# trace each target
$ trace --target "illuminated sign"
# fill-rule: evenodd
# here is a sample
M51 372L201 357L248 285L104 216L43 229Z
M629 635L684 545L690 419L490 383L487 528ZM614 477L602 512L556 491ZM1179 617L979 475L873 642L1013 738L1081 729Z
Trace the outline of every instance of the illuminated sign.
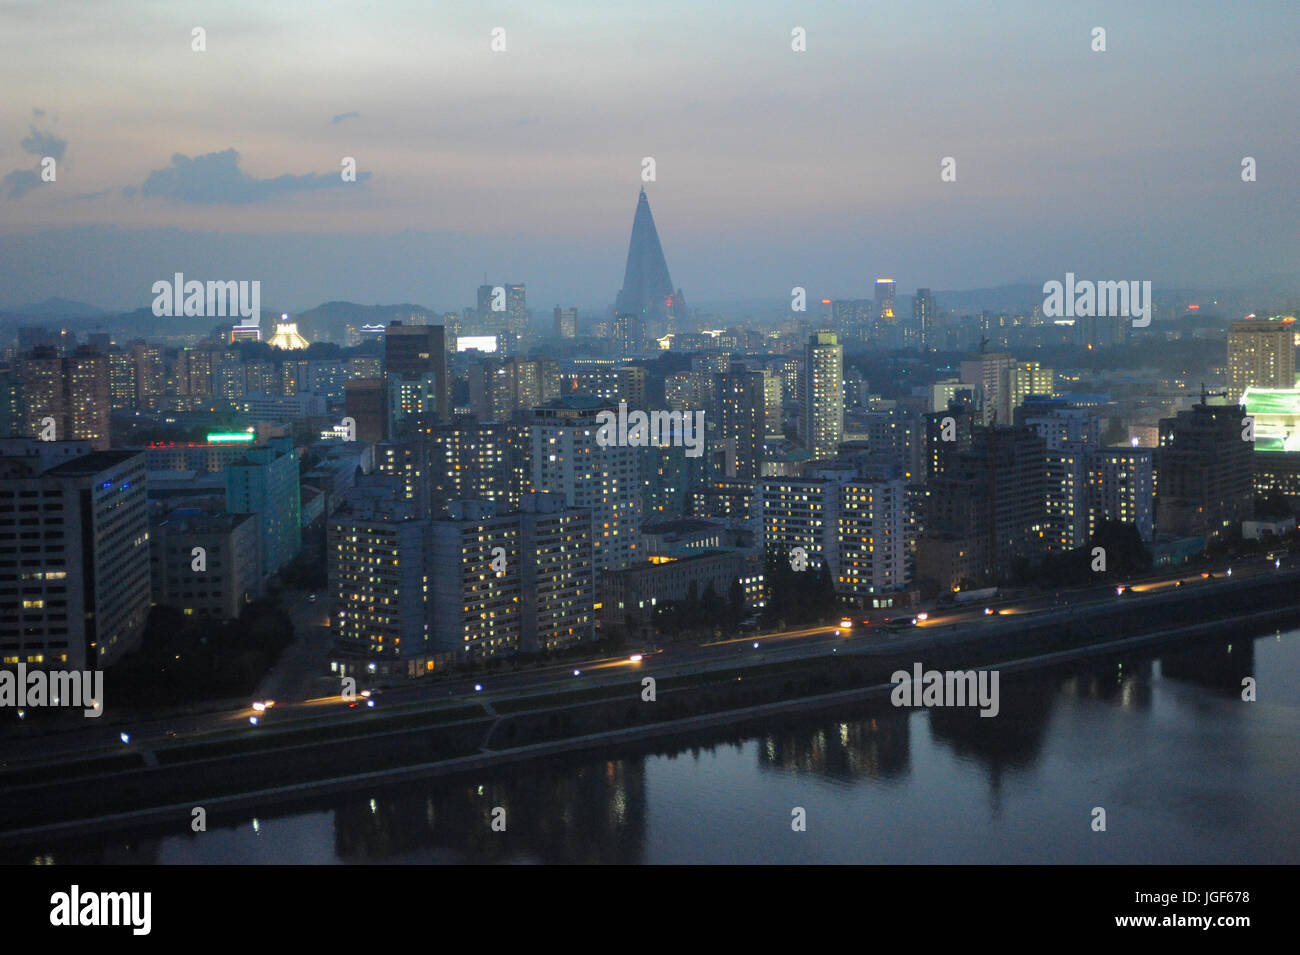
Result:
M230 443L253 442L255 439L255 434L246 432L219 432L217 433L209 433L206 440L210 443Z
M456 341L457 353L473 350L485 352L495 352L497 348L497 336L459 336Z

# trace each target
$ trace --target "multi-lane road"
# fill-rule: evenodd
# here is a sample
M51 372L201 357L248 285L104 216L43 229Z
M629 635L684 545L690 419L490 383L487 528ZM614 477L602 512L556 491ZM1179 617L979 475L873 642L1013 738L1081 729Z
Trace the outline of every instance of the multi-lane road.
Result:
M632 648L620 656L481 674L432 677L399 686L357 687L369 693L348 701L339 695L338 679L323 675L330 644L324 600L312 601L306 593L293 594L287 602L298 636L260 687L255 702L276 701L269 709L253 706L255 700L239 701L179 716L142 718L127 726L104 719L86 721L56 733L22 735L3 739L4 762L8 765L76 753L137 750L150 759L154 748L185 740L210 739L232 734L275 735L277 727L354 720L398 709L415 711L477 704L491 713L494 701L551 693L560 688L588 689L620 683L638 683L645 676L664 678L746 665L802 659L833 653L904 652L996 633L999 619L1011 615L1067 616L1118 600L1131 601L1185 587L1193 591L1229 577L1239 580L1292 570L1292 561L1254 558L1159 573L1125 583L1122 593L1114 582L1058 592L1035 592L967 606L924 606L903 611L856 612L854 620L871 619L873 626L842 630L837 624L791 629L779 632ZM887 614L926 615L915 626L891 632L877 626Z

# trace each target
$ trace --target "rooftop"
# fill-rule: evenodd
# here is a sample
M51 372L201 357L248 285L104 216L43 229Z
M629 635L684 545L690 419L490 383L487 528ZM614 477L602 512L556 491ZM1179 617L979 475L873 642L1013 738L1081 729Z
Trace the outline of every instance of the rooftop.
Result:
M105 450L91 452L68 461L62 462L45 473L50 475L64 477L90 476L121 464L138 457L143 461L143 455L140 451L130 450Z

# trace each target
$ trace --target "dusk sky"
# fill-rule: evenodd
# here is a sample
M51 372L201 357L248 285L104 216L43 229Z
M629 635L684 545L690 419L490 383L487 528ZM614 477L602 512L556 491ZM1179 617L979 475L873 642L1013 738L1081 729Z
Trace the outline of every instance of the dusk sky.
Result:
M527 282L530 306L609 307L619 288L644 157L655 157L657 181L645 184L674 281L692 302L787 297L795 284L815 295L869 296L875 276L895 277L902 293L1080 276L1210 286L1296 271L1300 249L1297 66L1300 18L1294 2L1085 3L1048 11L1039 3L670 2L366 3L293 0L208 3L9 0L0 7L0 307L62 296L109 308L147 308L159 278L261 279L264 304L298 310L332 299L458 308L473 301L478 282ZM340 181L342 157L356 157L358 182ZM940 182L942 157L955 157L957 182ZM39 181L42 157L57 160L56 182ZM807 52L791 51L792 28L807 30ZM1256 159L1258 182L1241 181L1244 156ZM1105 27L1107 52L1092 52L1091 30ZM206 53L191 50L192 28L206 29ZM495 27L505 29L506 52L489 49Z

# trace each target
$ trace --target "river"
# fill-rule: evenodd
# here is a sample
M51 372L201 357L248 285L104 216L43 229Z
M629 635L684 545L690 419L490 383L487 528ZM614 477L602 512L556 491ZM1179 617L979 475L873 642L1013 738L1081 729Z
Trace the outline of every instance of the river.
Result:
M369 788L234 818L211 818L206 832L192 833L188 817L172 829L97 836L2 853L6 862L153 863L936 863L1297 863L1300 851L1300 632L1289 631L1229 643L1219 639L1001 677L999 715L982 719L974 709L897 710L887 700L607 753L590 753L457 777ZM1242 701L1242 680L1255 679L1257 701ZM1105 832L1093 829L1096 808L1105 810ZM491 827L496 808L503 809L504 832ZM806 826L795 831L796 809L802 809Z

